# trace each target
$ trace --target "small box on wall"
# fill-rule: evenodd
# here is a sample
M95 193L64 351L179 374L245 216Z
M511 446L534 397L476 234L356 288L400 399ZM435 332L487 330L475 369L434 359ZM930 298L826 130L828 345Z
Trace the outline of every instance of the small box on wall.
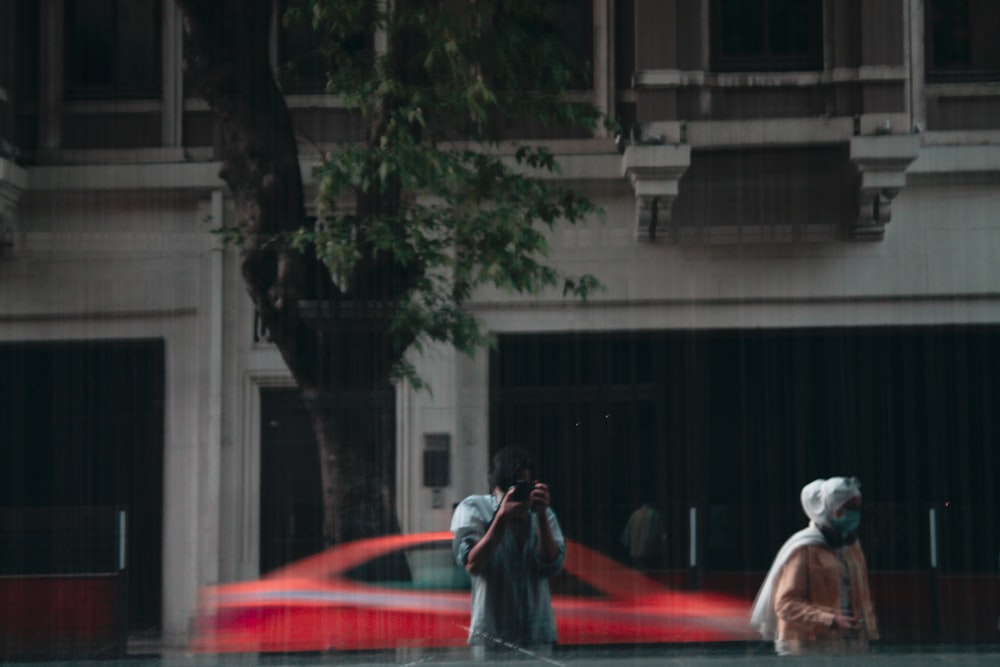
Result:
M424 487L440 488L450 486L450 449L451 435L446 433L424 434L423 469L423 483Z

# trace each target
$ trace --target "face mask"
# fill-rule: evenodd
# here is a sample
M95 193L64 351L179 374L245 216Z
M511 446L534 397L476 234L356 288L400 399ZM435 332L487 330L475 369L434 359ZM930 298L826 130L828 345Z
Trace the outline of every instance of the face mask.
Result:
M861 517L860 511L854 510L845 510L840 518L832 518L831 523L836 529L840 531L842 535L848 535L856 531L860 525Z

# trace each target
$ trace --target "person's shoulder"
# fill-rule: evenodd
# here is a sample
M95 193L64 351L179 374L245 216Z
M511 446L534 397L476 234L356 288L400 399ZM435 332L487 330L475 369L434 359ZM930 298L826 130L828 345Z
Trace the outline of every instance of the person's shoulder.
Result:
M489 504L490 496L470 495L457 504L452 514L451 527L452 531L472 526L479 526L488 523L491 517L492 508Z
M822 568L831 567L838 564L840 559L851 552L852 546L845 546L838 548L825 543L823 544L807 544L800 548L804 560L809 563L811 567L818 567Z
M817 552L828 552L829 548L825 545L812 543L803 543L793 548L789 554L789 560L796 559L807 559L814 558Z
M466 497L459 503L456 509L461 509L466 512L470 512L477 515L484 515L494 509L492 504L493 500L490 495L474 494Z

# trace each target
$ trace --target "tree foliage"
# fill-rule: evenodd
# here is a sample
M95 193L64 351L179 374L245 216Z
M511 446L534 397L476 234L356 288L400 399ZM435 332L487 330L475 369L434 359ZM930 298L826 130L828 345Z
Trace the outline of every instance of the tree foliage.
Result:
M314 253L326 266L338 291L333 298L355 297L393 300L388 326L396 352L431 341L451 343L466 353L487 341L477 321L463 306L483 284L531 295L561 285L564 294L585 298L598 284L592 276L566 277L544 262L548 254L545 230L560 222L576 223L598 213L587 199L543 177L559 171L555 156L544 147L517 142L516 135L533 121L551 129L572 126L594 129L601 118L590 106L567 102L565 94L583 66L559 39L555 24L560 2L506 0L373 2L362 0L310 0L291 7L284 21L308 21L320 37L317 47L330 66L325 89L358 110L369 133L365 140L327 153L316 172L320 188L316 224L295 230L291 245L304 253ZM386 290L371 290L378 281L368 274L374 269L391 274L396 282ZM399 356L395 373L417 378Z
M470 353L490 339L466 305L484 285L534 296L552 288L571 298L584 298L600 285L593 276L569 277L548 264L547 230L560 223L577 223L600 213L585 197L558 185L556 156L530 136L593 131L603 119L590 105L569 102L565 92L586 74L556 30L557 12L575 5L569 0L289 0L282 21L310 26L316 53L326 65L326 92L337 97L364 128L360 139L327 149L315 174L319 186L315 217L307 217L293 119L278 83L285 65L276 73L269 59L271 0L177 0L185 19L185 70L191 86L206 99L219 131L221 174L233 197L235 216L221 231L240 248L243 279L262 320L302 392L317 437L324 508L324 538L327 544L393 530L393 438L385 426L393 416L377 398L369 411L371 427L359 437L351 401L383 393L392 375L422 383L404 353L436 341ZM365 518L351 508L364 507L372 516Z

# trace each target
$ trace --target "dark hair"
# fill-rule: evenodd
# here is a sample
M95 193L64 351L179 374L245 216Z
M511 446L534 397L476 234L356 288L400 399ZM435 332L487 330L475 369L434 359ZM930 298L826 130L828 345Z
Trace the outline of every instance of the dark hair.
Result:
M490 466L488 478L491 492L494 488L507 489L519 478L521 472L525 470L534 471L534 462L532 456L523 448L516 446L509 446L501 449L494 454Z

